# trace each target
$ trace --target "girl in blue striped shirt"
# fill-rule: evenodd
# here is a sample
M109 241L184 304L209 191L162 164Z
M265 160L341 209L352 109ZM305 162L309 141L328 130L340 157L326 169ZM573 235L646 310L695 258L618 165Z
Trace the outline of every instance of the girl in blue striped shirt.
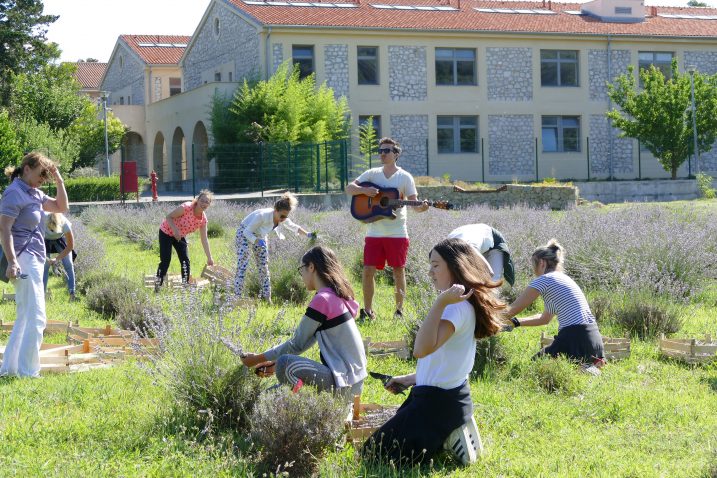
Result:
M535 250L531 258L535 278L521 295L510 305L506 313L507 317L511 317L509 327L546 325L557 315L559 326L558 334L552 344L541 350L536 356L547 355L554 356L563 355L584 363L600 365L604 363L603 341L595 319L590 309L584 294L578 285L563 272L564 249L555 239L551 239L548 244ZM543 313L518 320L515 316L535 301L541 295L545 305Z

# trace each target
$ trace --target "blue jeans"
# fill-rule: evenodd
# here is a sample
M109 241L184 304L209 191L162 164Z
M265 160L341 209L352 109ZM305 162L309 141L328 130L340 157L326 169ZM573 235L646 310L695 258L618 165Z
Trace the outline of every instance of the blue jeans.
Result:
M75 277L74 268L71 255L73 254L71 253L62 259L62 264L67 275L67 282L68 290L70 294L75 294ZM43 282L45 292L47 289L47 287L49 276L50 263L48 258L45 262L44 267Z

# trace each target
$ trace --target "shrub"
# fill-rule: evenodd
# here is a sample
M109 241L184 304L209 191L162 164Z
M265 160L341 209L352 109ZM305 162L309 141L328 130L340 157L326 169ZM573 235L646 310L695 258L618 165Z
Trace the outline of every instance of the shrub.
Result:
M105 269L106 270L94 270L84 274L77 274L76 289L78 293L85 295L94 285L111 283L118 276L112 272Z
M498 335L477 340L476 355L472 373L478 376L483 376L489 374L500 366L507 362L507 352Z
M189 289L185 293L171 295L171 302L165 312L149 311L149 332L159 340L158 350L148 355L148 359L140 364L158 384L166 388L173 397L177 405L202 421L206 431L214 428L235 430L242 434L249 430L249 417L262 387L261 380L253 371L241 365L238 358L222 341L226 340L239 353L243 347L234 343L250 344L252 351L263 351L272 336L265 330L249 331L257 310L246 311L246 316L236 318L237 328L230 331L224 325L227 312L223 307L217 310L202 302L202 295L198 291Z
M615 324L627 334L643 339L654 339L662 334L669 335L675 333L681 328L682 322L678 315L679 311L678 307L664 299L657 298L645 293L638 293L625 297L622 302L611 304L611 310Z
M569 395L573 395L579 392L583 388L585 376L580 374L577 369L575 364L562 356L556 358L548 357L539 357L530 364L529 375L536 387L549 393L559 393Z
M133 330L147 335L151 335L148 322L148 315L156 310L156 306L152 305L145 289L127 278L107 273L96 273L91 276L89 281L83 281L81 290L86 290L87 307L99 313L115 318L119 327L126 330Z
M69 198L74 202L108 201L121 199L120 184L120 176L112 176L110 177L87 177L69 178L65 180L65 187ZM42 188L47 194L54 196L56 192L54 184L50 184ZM140 177L138 188L141 192L146 183L146 179ZM132 193L127 193L126 198L136 198L136 194Z
M77 178L96 178L100 177L99 171L95 167L91 167L87 166L88 167L80 167L73 170L69 175L69 177L74 179Z
M344 433L344 421L347 409L342 399L326 392L316 392L310 387L303 387L298 393L294 393L287 387L281 387L260 395L251 417L251 438L261 451L260 459L262 467L269 472L288 471L290 475L309 476L313 474L326 449L336 444Z
M609 296L605 295L599 295L590 299L589 302L590 309L597 322L602 322L608 319L608 318L613 312L612 300Z
M300 276L294 268L287 271L282 271L281 275L277 280L273 281L272 293L275 299L288 302L294 304L302 304L306 302L308 298L308 292Z
M696 173L696 180L699 192L701 197L708 199L714 199L716 196L716 191L712 186L713 178L705 173Z
M213 220L208 222L207 231L207 236L210 238L218 238L224 236L224 230L221 224Z

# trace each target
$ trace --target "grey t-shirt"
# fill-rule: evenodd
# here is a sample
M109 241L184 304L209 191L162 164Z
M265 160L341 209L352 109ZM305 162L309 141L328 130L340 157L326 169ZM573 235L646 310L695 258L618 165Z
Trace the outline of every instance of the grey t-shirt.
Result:
M19 178L15 178L13 182L6 188L0 201L0 214L15 219L11 229L16 256L24 246L24 253L30 253L43 261L45 257L45 249L43 236L39 226L42 216L42 206L49 198L41 190L31 187Z

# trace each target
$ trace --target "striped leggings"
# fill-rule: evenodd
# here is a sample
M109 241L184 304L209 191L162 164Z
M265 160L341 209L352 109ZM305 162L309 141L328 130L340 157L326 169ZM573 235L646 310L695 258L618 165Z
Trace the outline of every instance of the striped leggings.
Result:
M363 380L349 387L336 388L332 371L327 366L301 356L287 354L279 357L276 363L275 374L280 384L295 386L300 378L304 384L313 385L320 391L333 391L337 394L343 396L347 401L357 394L360 396L363 384Z

